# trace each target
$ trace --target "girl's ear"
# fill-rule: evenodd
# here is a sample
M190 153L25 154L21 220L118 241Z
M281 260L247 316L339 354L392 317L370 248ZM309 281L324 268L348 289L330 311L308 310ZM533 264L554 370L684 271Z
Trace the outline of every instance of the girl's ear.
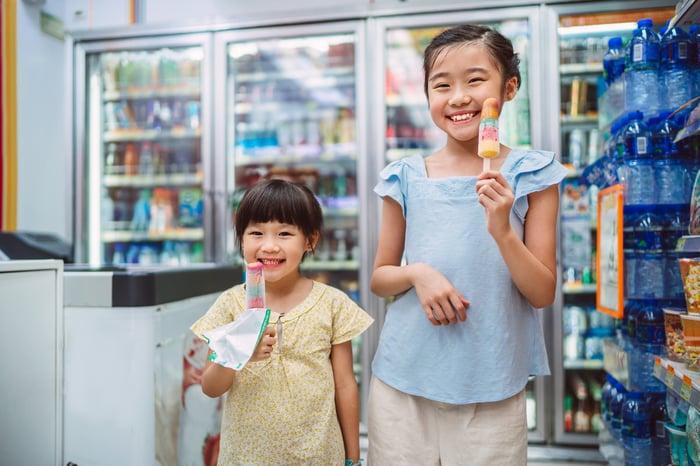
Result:
M306 250L310 252L314 250L318 241L320 237L320 232L317 231L312 234L307 240L307 245Z
M517 92L518 77L513 76L506 82L505 87L505 95L504 97L505 101L509 101L513 99Z

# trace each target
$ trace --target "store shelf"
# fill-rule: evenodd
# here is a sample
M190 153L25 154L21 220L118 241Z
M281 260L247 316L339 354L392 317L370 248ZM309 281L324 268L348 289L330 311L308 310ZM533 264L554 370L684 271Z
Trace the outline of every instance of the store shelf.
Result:
M564 369L571 370L602 370L604 365L602 359L583 359L579 360L564 360L563 365Z
M656 378L660 380L670 389L678 394L696 409L700 409L700 373L696 373L688 370L684 363L677 362L668 360L664 358L656 357L654 367L654 374Z
M359 267L359 261L351 260L338 261L334 260L312 260L308 261L302 262L301 267L302 270L313 271L356 271Z
M139 231L103 231L101 238L104 243L120 242L164 241L166 240L181 241L202 241L204 238L204 230L201 228L181 228L161 232Z
M590 284L576 283L565 283L562 287L562 292L565 294L595 294L598 286L594 283Z
M603 69L602 62L596 62L592 63L580 63L560 64L560 74L563 75L591 74L603 74Z
M672 18L668 28L670 28L678 24L685 25L700 22L700 2L696 0L680 0L676 7L677 14Z
M198 83L194 85L178 86L167 88L149 88L135 90L105 91L103 94L104 101L134 100L143 99L166 98L176 98L180 99L189 98L199 100L201 93L201 89Z
M203 174L200 172L191 174L183 173L148 175L104 175L103 180L104 186L109 187L142 187L165 186L182 186L201 185L203 180Z
M139 129L134 129L113 131L109 131L104 134L103 139L105 143L114 142L130 142L151 141L167 139L192 139L201 137L201 129L192 129L184 128L173 128L169 130L163 130L153 129L149 130Z

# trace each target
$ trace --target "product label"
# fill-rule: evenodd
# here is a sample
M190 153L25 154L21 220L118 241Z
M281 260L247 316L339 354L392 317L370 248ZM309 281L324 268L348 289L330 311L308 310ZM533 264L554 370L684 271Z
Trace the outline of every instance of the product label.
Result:
M640 322L638 319L636 327L636 338L640 343L655 344L665 344L665 327L661 324L650 322Z
M640 420L630 419L624 416L623 419L621 430L623 437L640 439L647 439L651 437L651 428L649 420Z
M649 149L648 144L648 138L644 136L638 136L635 140L633 150L638 155L645 155L649 153L648 150Z

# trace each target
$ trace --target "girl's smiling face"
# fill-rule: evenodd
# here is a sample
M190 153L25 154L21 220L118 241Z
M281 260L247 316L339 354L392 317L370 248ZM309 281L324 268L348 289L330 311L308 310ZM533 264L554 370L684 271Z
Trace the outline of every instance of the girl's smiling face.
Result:
M517 78L511 78L504 86L502 73L484 45L480 43L449 45L438 54L428 76L427 90L431 117L436 125L446 133L448 138L461 142L473 141L475 145L478 140L478 129L483 101L490 97L494 97L501 103L514 97L517 87Z
M300 228L294 225L273 221L269 222L251 223L245 228L241 244L246 263L259 262L264 265L264 274L266 282L274 282L290 276L296 277L299 273L299 267L305 253L312 250L315 245L314 239L307 239Z

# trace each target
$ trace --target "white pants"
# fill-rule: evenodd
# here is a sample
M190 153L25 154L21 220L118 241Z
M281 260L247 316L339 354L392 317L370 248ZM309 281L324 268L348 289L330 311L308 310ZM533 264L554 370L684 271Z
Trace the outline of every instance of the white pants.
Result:
M368 403L368 466L525 466L527 461L527 431L525 390L503 401L462 405L456 405L438 402L400 392L373 377L371 381Z

